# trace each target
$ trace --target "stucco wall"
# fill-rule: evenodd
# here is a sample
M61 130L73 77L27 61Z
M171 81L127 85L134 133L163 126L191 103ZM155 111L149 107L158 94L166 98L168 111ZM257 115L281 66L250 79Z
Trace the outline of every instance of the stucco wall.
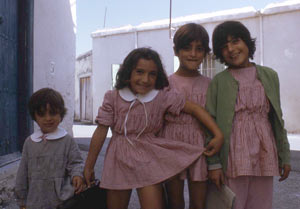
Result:
M34 91L44 87L50 87L55 89L61 93L65 101L65 104L68 110L66 115L61 125L72 135L72 129L74 110L74 87L75 51L76 53L75 44L76 23L75 15L76 0L63 1L59 0L54 0L48 1L44 0L40 0L34 2L34 66L33 83Z
M111 36L109 36L98 39L93 39L93 75L92 82L93 88L92 86L93 92L93 118L95 118L97 114L99 106L102 104L103 98L106 91L112 89L112 77L111 73L112 64L121 64L126 55L130 52L133 47L134 49L135 42L135 38L134 33Z
M299 91L300 87L300 48L299 36L300 30L300 11L293 12L274 14L264 17L264 50L263 54L264 58L264 64L271 67L277 71L279 76L281 92L281 103L286 126L289 132L300 132L300 126L299 122L300 114L300 95Z

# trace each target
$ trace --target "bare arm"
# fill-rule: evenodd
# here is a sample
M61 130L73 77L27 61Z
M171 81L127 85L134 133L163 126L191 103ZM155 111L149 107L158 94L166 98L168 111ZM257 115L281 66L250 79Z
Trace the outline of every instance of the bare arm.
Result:
M214 120L206 110L200 106L196 104L189 101L187 101L183 109L183 111L194 116L210 131L211 131L214 136L214 137L207 146L207 150L204 153L205 155L210 156L214 155L216 153L221 149L223 142L223 135L221 131L217 125Z
M88 186L92 185L91 184L91 182L94 178L94 167L97 160L98 155L101 150L107 135L108 129L110 127L102 125L98 125L96 129L93 134L91 141L87 158L85 164L84 173L84 177Z

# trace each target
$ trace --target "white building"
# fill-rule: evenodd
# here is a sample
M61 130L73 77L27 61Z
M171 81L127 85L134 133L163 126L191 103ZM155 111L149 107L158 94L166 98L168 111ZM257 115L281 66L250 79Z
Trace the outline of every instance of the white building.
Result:
M242 22L250 30L251 34L256 40L257 48L254 59L257 64L265 65L271 67L277 71L279 75L281 86L281 99L283 112L287 130L291 133L300 133L300 124L298 123L300 116L300 95L298 92L300 88L300 74L299 70L300 62L300 44L299 40L300 10L300 0L294 0L276 4L271 4L260 10L256 10L252 7L248 7L209 13L192 15L184 17L172 19L172 26L171 33L173 34L176 29L185 23L192 22L198 23L204 26L211 37L214 27L220 23L227 20L237 20ZM106 29L99 30L92 33L93 49L92 63L93 69L91 80L92 104L92 118L96 118L98 108L102 103L103 97L106 91L113 88L114 79L119 66L127 54L132 50L138 47L150 47L159 52L166 70L169 75L176 70L178 62L174 56L172 39L170 38L169 19L145 23L135 26L130 25L118 28ZM208 57L205 64L202 68L210 71L205 73L212 76L217 71L224 67L217 62Z
M61 1L61 0L42 1L34 1L34 39L33 90L34 91L44 87L49 87L53 88L61 93L64 99L67 109L67 113L61 125L72 135L72 129L74 113L74 103L75 93L74 86L75 74L74 70L76 57L76 0Z

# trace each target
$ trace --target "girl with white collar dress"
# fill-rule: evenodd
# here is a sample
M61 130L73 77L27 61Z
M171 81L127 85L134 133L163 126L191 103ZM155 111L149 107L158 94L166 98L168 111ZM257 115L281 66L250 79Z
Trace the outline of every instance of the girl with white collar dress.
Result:
M39 129L26 139L23 148L21 161L17 173L15 189L15 194L17 202L21 209L53 209L63 201L74 195L74 192L78 193L82 191L84 186L83 177L83 161L77 145L72 137L63 129L58 127L66 112L63 99L59 92L49 88L43 88L34 93L31 97L29 103L29 111L33 120L35 120L39 127Z
M164 70L158 53L151 49L147 48L138 48L129 53L118 72L117 77L116 89L108 91L105 95L102 106L100 107L96 121L98 125L93 135L84 171L85 180L89 186L94 177L94 166L107 134L108 128L112 128L112 136L106 152L100 186L107 189L107 204L109 209L124 209L128 207L132 189L136 188L140 203L142 209L159 209L164 208L163 191L160 183L177 174L189 166L203 154L210 156L216 153L221 147L223 142L223 138L222 134L214 121L204 109L197 105L185 100L184 96L176 93L168 88L163 88L168 86L168 80ZM181 110L193 115L213 133L214 137L206 148L195 146L182 142L156 136L163 126L165 112L167 112L178 115Z

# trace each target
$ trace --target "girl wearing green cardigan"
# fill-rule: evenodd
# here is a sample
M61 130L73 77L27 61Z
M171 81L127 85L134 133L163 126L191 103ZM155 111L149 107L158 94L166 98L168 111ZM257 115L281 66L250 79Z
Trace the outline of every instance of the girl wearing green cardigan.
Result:
M254 208L267 209L272 209L273 176L281 176L279 181L285 180L288 176L291 169L289 159L290 151L280 105L279 84L279 80L276 72L270 68L257 65L248 61L253 58L255 50L255 39L251 38L250 32L242 23L235 21L226 21L215 28L213 34L213 50L216 58L226 65L227 69L214 77L208 89L206 107L209 113L215 118L217 123L224 135L224 144L218 156L208 158L209 170L209 177L218 186L223 183L225 173L225 182L233 191L236 195L235 205L234 209L250 209Z

